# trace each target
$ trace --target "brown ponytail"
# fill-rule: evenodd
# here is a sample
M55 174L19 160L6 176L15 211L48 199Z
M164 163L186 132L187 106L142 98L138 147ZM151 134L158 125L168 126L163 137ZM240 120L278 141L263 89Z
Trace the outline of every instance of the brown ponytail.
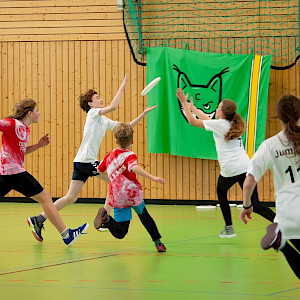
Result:
M33 99L29 98L22 99L19 103L14 106L13 111L13 115L6 117L9 118L13 118L19 120L23 119L27 114L30 110L32 112L34 109L36 105L36 103Z
M242 136L245 131L245 123L241 115L236 112L237 108L237 107L234 101L228 99L224 99L222 102L221 110L223 111L226 121L227 120L231 121L231 126L227 133L224 135L226 141L227 141L239 138L241 136Z
M276 113L278 117L286 126L285 133L288 138L294 145L294 151L295 155L300 155L300 128L297 124L297 122L300 117L300 99L292 95L284 95L279 101L276 106Z

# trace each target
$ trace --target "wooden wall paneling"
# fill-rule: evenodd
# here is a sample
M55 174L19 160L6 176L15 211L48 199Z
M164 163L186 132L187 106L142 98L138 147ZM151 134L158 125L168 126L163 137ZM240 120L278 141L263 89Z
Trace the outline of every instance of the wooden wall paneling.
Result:
M86 91L81 87L81 59L82 61L81 54L81 42L77 40L74 44L74 84L73 88L74 94L74 98L70 101L73 101L74 117L74 155L72 160L74 160L80 146L83 135L82 132L85 120L86 114L81 108L79 104L79 96ZM83 197L83 192L81 191L78 197ZM71 179L70 177L69 183Z
M182 162L182 187L183 191L182 194L182 198L185 200L190 199L190 188L189 184L190 178L190 166L189 161L193 159L191 158L183 157Z
M5 80L5 87L6 95L7 95L4 99L2 98L5 103L5 109L7 113L2 117L5 117L12 114L14 105L19 101L15 102L14 101L13 93L14 89L13 83L14 65L14 53L13 44L11 43L7 43L5 48L6 53L5 58L5 74L4 72L5 77L4 82ZM13 191L10 195L15 196L21 195L18 193Z
M66 75L68 82L68 93L65 98L68 99L67 105L68 117L68 128L67 126L68 132L68 160L69 164L68 171L68 176L64 177L64 183L63 194L65 195L68 191L73 171L73 159L75 158L76 152L75 133L75 129L77 121L77 115L76 111L79 111L80 108L77 100L79 95L75 94L75 45L74 41L68 41L69 48L68 55L68 70Z
M51 105L52 107L51 98L51 88L52 90L51 81L51 73L50 75L51 69L50 70L51 62L50 52L51 52L50 46L50 42L44 42L44 54L43 52L44 60L44 90L45 108L44 112L45 128L45 133L49 133L50 137L50 144L45 149L45 158L44 156L45 164L45 189L54 197L53 191L50 189L51 185L51 167L52 163L51 156L51 144L55 141L51 131L51 121L52 123L51 114Z
M203 198L204 200L208 200L210 199L209 188L210 190L209 181L210 175L209 164L209 160L203 159L202 162L203 177L202 181L203 185Z
M80 90L78 96L81 94L86 92L89 88L87 80L87 41L80 41ZM84 115L81 114L80 138L80 141L78 145L79 147L82 141L84 124L85 124L86 113L85 112ZM88 181L83 187L81 194L82 194L82 197L87 198L88 196L88 187L90 183ZM80 108L82 112L84 111Z
M63 54L63 42L56 42L56 54L57 52L56 61L56 83L57 81L56 88L56 113L57 117L56 130L57 139L56 144L56 155L57 159L56 168L56 182L57 186L55 195L58 197L62 197L63 169L65 167L64 158L64 152L63 148L64 144L63 140L68 138L64 136L63 107L63 63L64 59Z
M57 125L58 120L57 109L57 76L56 72L57 68L57 55L56 42L50 42L50 104L50 131L51 141L50 146L51 156L50 173L51 195L57 195L57 181L56 177L57 161Z
M104 103L104 107L110 104L111 99L108 98L106 94L106 82L105 84L106 76L106 50L105 41L100 41L99 44L100 66L99 64L99 92L98 90L99 96L103 99ZM101 181L100 184L100 197L105 197L108 191L108 186L105 182ZM106 152L105 139L104 137L101 145L100 148L100 159L103 159L107 153Z
M91 44L92 51L93 61L91 68L89 71L93 73L93 77L92 82L90 88L92 88L98 92L99 97L100 97L99 92L99 88L100 72L99 74L100 68L100 58L99 41L92 41ZM93 192L96 198L100 198L100 183L101 185L99 178L94 177L93 180L94 181ZM102 159L104 157L102 157L98 155L98 159ZM100 150L99 148L99 152L100 154Z
M117 92L112 90L112 79L114 75L112 73L112 67L113 63L112 58L112 41L105 41L105 93L106 105L109 105ZM107 130L107 131L103 140L104 143L105 155L109 153L114 147L115 143L113 143L113 135L111 130ZM110 113L107 116L108 118L113 119L113 115L114 114Z
M209 200L215 200L216 198L216 169L215 167L216 161L212 160L209 160Z
M60 99L62 111L61 115L62 119L62 168L61 172L62 176L62 180L60 183L60 190L61 194L57 196L61 197L67 194L68 188L68 183L71 178L69 174L72 167L70 164L69 159L73 155L70 155L69 150L70 146L74 148L74 145L70 145L69 128L70 125L69 104L73 99L69 97L69 54L70 56L69 45L70 43L67 41L63 41L62 44L62 92L61 94L62 98Z
M197 196L196 189L197 189L196 182L196 160L195 158L191 158L187 160L187 163L189 163L189 173L188 180L187 184L189 189L189 197L186 199L197 200Z
M47 115L45 108L45 94L44 87L45 89L44 55L44 42L37 42L37 75L36 79L37 89L37 96L38 105L40 113L40 121L38 126L39 138L50 132L45 132L45 126ZM39 153L37 161L38 165L39 180L41 185L45 187L45 163L46 165L45 156L45 147L38 149ZM50 138L50 144L51 142L51 136ZM48 144L46 147L50 147ZM19 44L18 42L14 44Z
M20 57L19 52L19 43L13 43L11 49L8 49L8 55L13 54L12 61L8 62L14 66L8 72L5 76L7 80L8 84L10 82L8 85L9 94L7 99L1 97L1 101L3 101L4 107L4 109L8 112L0 116L4 118L12 114L14 105L18 103L21 99L20 98L20 91L19 78L20 74L19 65L19 61ZM12 192L7 195L9 196L17 196L21 195L17 192L13 191ZM10 79L10 78L12 77L12 83ZM6 45L9 47L9 44ZM3 80L4 78L0 79Z
M31 78L30 78L32 90L31 95L30 97L34 99L36 102L39 109L38 88L38 84L37 80L38 76L38 55L37 42L32 42L31 49L32 63ZM38 162L39 160L40 153L39 151L35 151L32 155L33 173L37 180L40 181L40 174ZM40 124L44 121L40 118L39 124L35 124L35 134L34 138L35 142L36 144L43 135L40 135Z
M94 78L93 65L94 67L93 52L93 42L91 41L87 42L86 43L86 67L85 65L86 71L86 90L91 89L93 88ZM84 185L87 185L87 195L93 194L95 184L99 183L99 179L97 178L90 178L90 180L87 180L86 184Z
M195 172L196 190L196 200L199 200L204 199L203 192L203 176L204 178L203 171L203 159L195 159L196 166L195 168Z
M174 187L176 191L176 197L173 199L177 199L182 200L183 198L183 157L181 156L175 156L176 169L175 176L175 183Z
M32 97L32 87L31 83L32 69L32 56L31 49L32 43L25 43L25 58L24 56L25 64L25 97L33 98ZM27 162L26 167L29 173L33 174L33 156L37 153L31 153L31 154L27 156ZM31 128L31 132L29 144L30 145L37 143L36 138L36 128L37 124L33 124L29 127Z

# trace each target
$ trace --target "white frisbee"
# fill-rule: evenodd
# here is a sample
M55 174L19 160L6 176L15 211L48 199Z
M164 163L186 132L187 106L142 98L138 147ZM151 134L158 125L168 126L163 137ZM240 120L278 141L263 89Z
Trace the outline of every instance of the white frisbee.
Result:
M195 207L197 208L195 209L215 209L216 207L217 206L209 205L200 205Z
M149 83L143 90L141 93L142 96L146 95L152 88L156 86L161 79L161 77L158 77L156 78Z

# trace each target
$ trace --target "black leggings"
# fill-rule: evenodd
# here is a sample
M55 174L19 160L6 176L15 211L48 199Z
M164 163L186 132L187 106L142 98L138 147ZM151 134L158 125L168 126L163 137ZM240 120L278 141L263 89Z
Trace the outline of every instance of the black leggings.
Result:
M128 232L129 227L130 223L130 219L129 221L118 222L110 216L109 222L105 223L105 224L110 231L113 236L119 239L123 239L126 235ZM140 219L140 220L150 235L153 241L155 241L161 238L161 236L153 219L150 215L145 207L143 210L142 214L138 215Z
M217 193L220 206L226 226L232 225L232 221L230 208L228 199L227 194L229 189L237 182L243 190L243 184L246 177L246 173L244 173L239 175L231 177L223 177L221 174L219 177L217 187ZM271 209L266 206L260 204L258 197L257 187L255 187L251 199L253 206L253 211L258 214L259 214L268 220L272 222L275 217L275 213Z
M296 276L300 279L300 240L299 240L293 239L295 240L290 240L290 241L294 246L297 250L296 250L287 242L283 249L281 249L281 251L284 255L286 259Z

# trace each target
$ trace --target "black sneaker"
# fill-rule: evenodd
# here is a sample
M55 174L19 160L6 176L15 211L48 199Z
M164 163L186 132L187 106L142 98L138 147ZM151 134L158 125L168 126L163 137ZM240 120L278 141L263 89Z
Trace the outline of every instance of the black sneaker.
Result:
M104 207L100 207L102 208L99 208L98 212L94 220L94 225L95 229L99 230L101 227L101 226L107 218L107 212Z
M34 236L39 242L42 242L43 240L42 233L41 235L41 230L44 229L44 225L43 224L39 224L37 220L37 217L28 217L27 220L27 222L30 228L31 229Z
M277 223L272 223L274 224L270 224L266 229L267 233L265 235L261 240L261 247L265 250L267 250L271 248L274 248L275 250L279 250L282 242L282 236L281 232L279 228L279 224Z
M109 229L105 223L102 223L99 229L98 230L98 231L103 232L109 232Z

